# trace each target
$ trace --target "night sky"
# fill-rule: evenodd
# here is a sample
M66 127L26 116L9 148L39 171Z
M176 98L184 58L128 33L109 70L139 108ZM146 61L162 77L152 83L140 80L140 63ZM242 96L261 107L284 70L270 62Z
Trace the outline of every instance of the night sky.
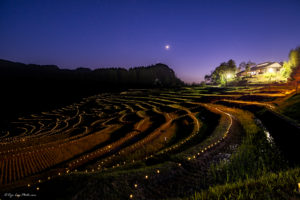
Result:
M289 51L300 45L300 0L256 0L221 0L118 0L79 1L41 0L0 0L0 58L24 63L47 64L55 64L62 68L76 68L82 66L91 68L110 67L126 67L145 66L161 62L166 64L175 70L178 77L187 82L201 82L202 78L222 62L233 58L238 63L250 60L258 63L266 61L280 61L287 60Z

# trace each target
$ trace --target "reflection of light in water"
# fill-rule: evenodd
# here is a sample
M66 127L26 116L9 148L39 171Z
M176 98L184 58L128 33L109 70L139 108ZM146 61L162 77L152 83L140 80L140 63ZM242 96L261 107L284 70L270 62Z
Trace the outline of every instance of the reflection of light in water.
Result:
M265 134L267 141L272 145L276 144L274 143L274 139L266 128L260 120L256 118L255 120L258 126L263 129L263 131Z
M264 130L264 132L267 138L268 142L273 143L273 138L267 130Z

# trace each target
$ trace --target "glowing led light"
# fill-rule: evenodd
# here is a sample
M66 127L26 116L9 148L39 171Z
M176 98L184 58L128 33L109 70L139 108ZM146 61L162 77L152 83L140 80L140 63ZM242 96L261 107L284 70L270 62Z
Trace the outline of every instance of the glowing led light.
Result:
M148 179L148 175L147 176L146 174L145 179Z
M137 188L139 186L136 184L134 184L134 187Z
M39 190L41 188L37 187L36 190Z
M274 69L273 68L269 68L268 71L269 73L273 73L274 71Z
M166 44L168 45L165 45L165 49L168 50L170 49L170 45Z
M130 196L129 196L131 200L133 197L133 195L131 193Z
M232 74L227 74L226 77L228 79L232 77Z
M160 170L155 171L159 174L160 172Z

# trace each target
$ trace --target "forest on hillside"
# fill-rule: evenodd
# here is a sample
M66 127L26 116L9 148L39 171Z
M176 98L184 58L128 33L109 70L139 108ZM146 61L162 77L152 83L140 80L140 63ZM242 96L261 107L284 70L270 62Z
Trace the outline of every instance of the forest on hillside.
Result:
M1 97L1 102L0 107L1 111L0 120L2 122L15 117L17 114L24 113L28 111L41 111L77 101L83 97L105 92L118 91L125 89L132 88L177 87L184 84L175 74L173 70L166 65L161 63L145 67L137 67L128 69L120 68L101 68L93 70L87 68L81 67L74 70L66 69L61 69L57 66L53 65L47 65L25 64L4 60L0 60L0 71Z

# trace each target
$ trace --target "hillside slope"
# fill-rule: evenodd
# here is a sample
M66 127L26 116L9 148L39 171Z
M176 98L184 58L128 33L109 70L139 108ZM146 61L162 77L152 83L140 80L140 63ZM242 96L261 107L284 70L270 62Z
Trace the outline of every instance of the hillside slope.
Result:
M129 70L122 68L106 68L93 70L81 67L75 70L61 69L54 65L39 65L18 63L0 59L0 71L1 97L0 108L1 112L0 117L0 125L6 121L14 118L19 114L25 114L28 112L42 111L52 109L67 104L75 102L84 97L104 92L119 91L123 89L134 88L173 87L181 86L183 83L175 74L173 70L166 65L160 63L152 66L131 68Z

